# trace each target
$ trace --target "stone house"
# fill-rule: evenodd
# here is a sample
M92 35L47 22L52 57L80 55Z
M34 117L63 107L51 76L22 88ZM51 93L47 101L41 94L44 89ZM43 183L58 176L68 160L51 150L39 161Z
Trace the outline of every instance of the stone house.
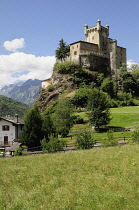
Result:
M24 124L23 120L17 118L19 117L17 116L13 118L11 117L0 117L0 145L5 146L9 146L13 145L14 142L17 141L20 136L22 132L22 129Z
M117 74L117 69L123 64L121 63L126 63L126 48L121 47L117 45L117 40L112 40L114 39L109 38L109 27L107 24L105 27L101 25L101 21L99 20L98 19L96 26L89 28L87 24L84 27L84 33L86 37L84 41L78 41L70 44L70 56L67 60L78 62L80 65L85 66L92 66L94 71L95 69L102 68L108 72L112 75Z

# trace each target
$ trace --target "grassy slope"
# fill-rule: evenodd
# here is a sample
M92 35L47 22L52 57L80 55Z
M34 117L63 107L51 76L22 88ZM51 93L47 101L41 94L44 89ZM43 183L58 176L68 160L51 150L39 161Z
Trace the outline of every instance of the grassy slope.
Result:
M8 209L20 209L24 210L39 209L89 209L93 210L100 209L114 210L121 209L138 209L139 192L138 188L139 184L139 145L126 145L128 146L111 148L81 151L44 155L21 157L16 157L8 159L0 159L1 172L0 173L0 204L1 210Z
M111 110L112 119L110 123L111 126L129 127L135 127L139 125L139 106L129 106L129 107L113 108Z
M139 125L139 106L131 106L127 107L113 108L110 109L111 113L112 120L111 121L109 125L109 126L125 128L137 128ZM91 125L88 123L86 124L78 124L74 125L71 131L76 132L81 129L91 129ZM124 132L115 132L114 135L116 137L122 137L126 136L127 137L131 137L132 133L131 131L128 131ZM95 132L94 137L96 140L100 140L107 137L107 133L105 132L101 133L96 133ZM80 112L79 115L85 119L87 119L87 116L85 112ZM72 139L73 143L75 141L74 136ZM68 141L70 141L70 138L68 138Z

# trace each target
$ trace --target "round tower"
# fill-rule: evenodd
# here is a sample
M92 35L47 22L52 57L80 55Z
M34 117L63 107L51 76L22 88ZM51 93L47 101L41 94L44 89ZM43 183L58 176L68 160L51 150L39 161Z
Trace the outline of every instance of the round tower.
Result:
M107 23L105 28L107 29L107 36L109 36L109 25Z
M100 31L101 29L101 22L99 18L97 21L97 30Z
M85 37L87 34L88 25L86 23L84 26L84 31Z

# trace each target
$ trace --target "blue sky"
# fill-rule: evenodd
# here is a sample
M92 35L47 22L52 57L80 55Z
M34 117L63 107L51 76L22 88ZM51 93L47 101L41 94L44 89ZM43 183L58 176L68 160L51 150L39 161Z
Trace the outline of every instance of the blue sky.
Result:
M62 37L67 44L84 39L84 25L87 24L91 27L96 25L97 18L101 20L101 24L105 26L107 23L110 27L110 38L117 39L118 45L127 48L127 59L132 62L139 63L139 29L138 25L139 15L139 0L119 0L115 1L111 0L87 0L89 1L75 0L68 1L62 0L0 0L0 56L0 86L13 83L17 80L25 80L30 78L44 79L50 77L52 73L52 69L55 61L55 51L58 46L59 41Z

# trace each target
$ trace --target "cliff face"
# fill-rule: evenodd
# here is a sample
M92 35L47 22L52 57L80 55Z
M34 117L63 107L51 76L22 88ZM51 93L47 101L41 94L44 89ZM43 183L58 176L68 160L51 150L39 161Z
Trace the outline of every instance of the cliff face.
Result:
M38 101L38 105L41 111L42 112L51 105L53 101L57 100L60 96L61 94L65 94L65 97L68 97L73 90L76 89L76 85L73 83L72 78L71 76L66 74L67 75L60 74L54 71L51 78L51 83L52 89L50 90L48 86L46 89L42 89L39 96Z

